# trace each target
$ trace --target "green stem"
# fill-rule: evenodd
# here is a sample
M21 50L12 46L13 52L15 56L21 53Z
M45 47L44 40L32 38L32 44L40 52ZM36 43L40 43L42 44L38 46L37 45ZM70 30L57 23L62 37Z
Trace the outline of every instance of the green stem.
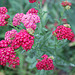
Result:
M20 27L18 28L23 29L21 26L17 25L17 27Z
M65 9L65 7L63 11L61 14L61 18L59 23L57 24L60 25L61 23L64 15Z
M57 39L58 38L54 37L55 44L55 48L54 52L55 58L56 56L55 60L56 62L57 56L57 49L56 51L57 47Z
M19 49L18 49L13 52L17 52L21 50Z
M9 25L11 26L18 31L20 30L16 27L14 26L13 26L12 22L10 22Z
M42 0L40 0L40 9L42 6Z
M39 29L39 33L43 32L42 31L42 16L41 18L42 14L42 0L40 0L40 7L37 1L36 4L38 10L38 14L40 18L40 22Z

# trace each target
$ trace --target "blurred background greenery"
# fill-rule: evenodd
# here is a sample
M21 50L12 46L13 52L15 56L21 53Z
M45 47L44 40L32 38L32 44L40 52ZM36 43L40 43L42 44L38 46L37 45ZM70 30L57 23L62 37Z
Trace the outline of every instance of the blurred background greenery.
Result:
M34 60L35 62L34 58L32 59L29 57L27 57L26 53L22 53L24 54L19 54L20 62L20 66L16 67L18 68L12 69L5 66L6 67L4 67L0 65L0 75L45 75L43 71L43 69L40 73L39 70L37 74L37 70L34 65L37 63L34 64L32 61ZM46 3L45 1L44 3L45 0L43 0L42 9L43 11L47 11L48 12L44 15L42 21L44 22L42 22L44 26L47 25L49 29L53 28L54 27L54 23L59 21L59 19L61 16L61 12L63 11L63 7L61 6L61 2L66 0L46 0ZM34 4L30 4L28 0L0 0L0 7L4 7L3 6L7 7L8 11L7 15L8 14L10 15L10 19L12 20L15 14L18 13L25 13L31 8L35 7L35 2ZM72 6L70 10L66 11L65 10L64 19L67 19L67 24L68 22L71 26L74 33L75 33L75 0L67 0L70 1L72 4ZM46 74L49 75L75 75L75 67L72 67L70 66L66 68L67 67L61 68L62 66L60 67L55 67L54 71L51 73ZM67 59L74 63L75 65L75 46L71 47L68 47L69 41L68 44L67 43L66 47L62 48L65 50L63 50L61 55L65 55L66 56L65 59ZM4 27L0 27L0 40L4 39L5 32L12 29L12 27L8 26L2 26ZM31 62L33 65L30 65ZM32 53L34 53L33 51Z

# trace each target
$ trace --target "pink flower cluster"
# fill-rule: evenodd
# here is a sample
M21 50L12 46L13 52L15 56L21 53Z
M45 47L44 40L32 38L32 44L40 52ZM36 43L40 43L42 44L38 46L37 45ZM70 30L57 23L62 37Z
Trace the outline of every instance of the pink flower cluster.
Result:
M11 44L6 40L1 40L0 43L0 65L1 65L5 66L8 62L10 64L7 66L11 67L10 66L14 68L15 68L16 65L19 65L19 61L20 62L18 57L16 57L16 52L14 52L14 48L9 46Z
M46 55L45 54L40 58L44 58L41 60L37 59L38 63L37 62L36 66L38 70L43 70L41 69L46 70L53 70L54 69L53 60Z
M8 12L7 8L5 7L0 7L0 14L6 14L6 12Z
M8 47L9 43L9 42L5 40L1 40L0 43L0 48L3 48Z
M34 39L33 41L34 37L35 36L30 35L27 31L23 29L18 33L17 32L14 28L13 30L9 31L8 30L5 34L5 40L1 40L0 43L0 65L1 65L5 66L7 62L8 64L9 62L9 67L11 67L15 68L16 65L19 65L20 60L19 62L19 57L16 57L16 54L15 49L19 48L21 46L24 50L28 51L28 49L31 49L33 44L34 44Z
M11 17L7 14L6 15L7 9L6 7L0 7L0 26L4 26L8 23L8 19Z
M23 29L18 33L17 32L14 28L13 30L9 31L8 30L5 34L5 40L9 42L12 48L13 47L15 49L19 48L21 45L23 49L27 51L28 51L28 48L30 50L31 49L33 44L34 44L34 39L33 41L34 37L35 36L30 35L27 31Z
M38 15L37 12L38 14L38 10L34 9L36 8L31 8L31 10L30 8L26 14L31 14L34 15L32 14Z
M29 0L30 3L33 3L37 1L38 0Z
M13 25L15 26L20 25L21 21L23 23L27 30L27 28L32 28L34 31L36 28L36 23L39 23L40 21L40 17L37 15L38 11L39 10L35 10L33 7L32 9L28 9L30 10L25 14L21 13L21 14L18 13L14 16L13 21Z
M35 30L37 25L35 24L40 22L40 19L38 15L27 14L23 16L22 21L22 22L26 28L33 28L31 29Z
M28 9L30 10L26 13L27 14L22 17L22 22L26 28L32 28L34 31L36 28L36 23L39 23L40 21L40 17L37 15L38 11L39 10L35 10L33 7L32 9Z
M8 47L4 48L0 48L0 65L1 65L5 66L7 62L8 63L10 64L7 66L11 67L10 66L14 68L15 68L16 65L19 65L19 61L20 62L18 57L16 57L16 53L14 51L13 47Z
M68 40L72 40L74 36L74 34L71 29L71 28L66 27L62 25L61 25L57 27L55 31L53 31L53 36L54 34L57 38L57 40L68 39Z
M15 34L16 36L17 32L14 28L13 30L9 31L8 30L5 34L5 40L9 41L9 42L13 41L14 38L15 40Z
M16 49L20 47L21 45L23 49L27 51L28 51L28 48L30 50L31 49L33 44L34 44L34 39L33 41L34 37L35 36L30 35L27 31L23 29L24 30L22 30L18 33L15 35L15 39L13 39L13 42L11 44L12 48L13 46L15 50Z
M66 1L62 1L61 5L64 7L67 6L71 6L72 4L70 2Z
M21 21L21 20L24 15L23 13L18 13L14 16L13 21L13 25L15 26L20 25Z

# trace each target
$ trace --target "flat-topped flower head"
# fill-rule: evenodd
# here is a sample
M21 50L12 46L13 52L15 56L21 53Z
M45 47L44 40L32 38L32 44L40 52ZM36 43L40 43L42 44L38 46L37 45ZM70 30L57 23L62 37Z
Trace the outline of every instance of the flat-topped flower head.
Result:
M15 35L15 40L14 38L11 44L12 48L13 46L15 50L16 49L20 47L20 46L25 50L27 51L31 49L34 43L34 36L30 35L26 30L22 29L20 32Z
M22 18L24 15L23 13L17 13L13 18L13 25L15 26L20 25Z
M7 8L5 7L0 7L0 14L6 14L6 12L8 12Z
M31 10L30 8L26 14L33 14L37 15L38 12L39 11L34 8L31 8Z
M29 0L30 3L33 3L37 1L38 0Z
M26 28L32 28L34 31L36 28L36 23L39 23L40 21L40 17L38 15L32 14L27 14L23 16L21 21L24 25Z
M16 53L14 51L13 47L8 47L4 48L0 48L0 65L1 65L5 66L8 62L10 64L7 66L14 68L15 68L16 65L19 65L20 60L19 62L19 57L16 57Z
M5 40L9 41L9 42L13 41L14 38L15 40L15 36L17 33L18 32L14 29L10 30L12 31L7 31L5 34Z
M0 48L4 48L9 46L7 45L11 44L6 40L1 40L0 43Z
M71 6L72 4L70 2L66 1L62 1L61 5L64 7L67 6Z
M39 70L43 70L41 69L46 70L53 70L54 69L53 60L51 58L47 58L49 57L45 54L42 56L40 57L43 58L42 60L38 59L36 60L38 61L36 65L36 68Z
M0 26L4 26L8 24L8 19L11 17L7 14L0 14Z
M65 24L64 26L62 25L58 26L55 31L52 32L54 36L55 35L57 38L57 40L67 39L71 41L73 39L74 35L74 34L71 29L69 25L70 24Z

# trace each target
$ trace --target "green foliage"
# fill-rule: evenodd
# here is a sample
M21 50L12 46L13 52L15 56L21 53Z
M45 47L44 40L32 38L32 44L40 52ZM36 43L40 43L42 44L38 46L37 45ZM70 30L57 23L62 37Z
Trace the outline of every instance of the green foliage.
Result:
M32 49L27 52L19 52L18 55L20 59L20 66L19 66L15 69L14 70L10 68L6 67L4 67L0 66L0 71L6 72L4 73L7 75L17 75L15 74L22 75L20 74L25 75L58 75L58 73L55 73L56 68L60 70L64 70L62 71L67 72L68 75L72 75L75 74L75 47L71 47L71 49L68 44L69 44L69 41L65 40L60 40L62 41L57 40L52 34L51 28L54 28L55 31L55 28L53 24L57 21L58 23L59 21L59 17L60 19L63 11L63 7L61 5L61 1L64 1L62 0L46 0L45 4L42 7L42 11L41 8L37 8L38 6L38 4L36 8L35 6L35 8L39 10L38 16L39 15L41 19L41 22L37 24L37 28L36 28L34 36L35 36L34 44L32 48ZM28 0L4 0L7 2L4 4L3 0L1 0L1 2L0 6L4 6L3 5L7 7L8 9L9 7L8 11L8 15L9 13L11 17L10 20L12 20L14 15L17 13L26 13L28 10L36 5L36 3L32 4L30 4ZM40 71L36 69L36 63L37 63L36 59L41 59L41 57L43 54L47 54L49 56L54 56L54 60L53 60L55 68L53 71L46 71L42 70ZM75 1L73 0L71 0L71 1L73 5L72 4L72 9L69 10L64 12L63 18L66 18L67 19L69 24L70 24L72 28L74 33L75 33L75 20L74 22L75 14L74 16L75 12ZM10 26L3 26L5 27L0 27L0 39L2 40L4 37L5 32L12 29L12 27ZM22 23L20 28L20 25L18 28L22 29L21 28L21 27L24 28ZM45 26L46 24L49 28L50 29L46 29ZM10 6L7 6L8 5ZM74 69L71 69L72 68Z

